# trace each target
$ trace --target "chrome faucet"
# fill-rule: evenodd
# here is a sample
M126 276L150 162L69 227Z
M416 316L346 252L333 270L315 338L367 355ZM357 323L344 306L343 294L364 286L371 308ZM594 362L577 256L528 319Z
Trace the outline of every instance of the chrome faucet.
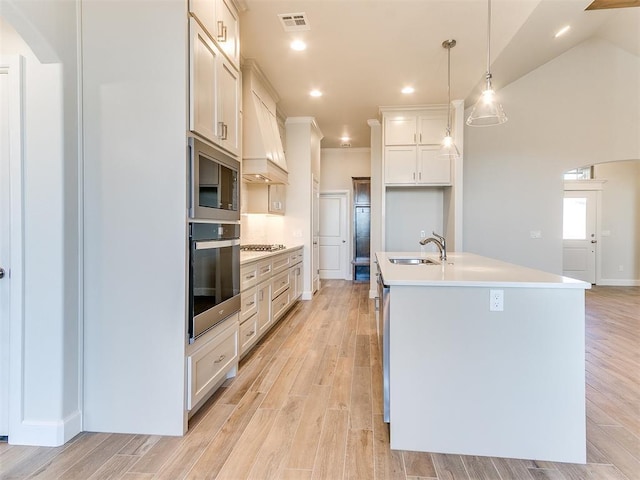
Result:
M433 232L434 237L430 237L419 241L420 245L425 245L428 243L434 243L438 249L440 254L440 260L445 261L447 260L446 249L446 241L444 237Z

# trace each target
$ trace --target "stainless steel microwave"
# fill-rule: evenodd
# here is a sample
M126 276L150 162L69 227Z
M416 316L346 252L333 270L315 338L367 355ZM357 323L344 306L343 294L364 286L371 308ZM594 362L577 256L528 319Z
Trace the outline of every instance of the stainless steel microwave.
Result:
M236 160L207 144L195 138L189 138L190 176L189 218L197 220L240 221L239 190L239 177L240 163Z

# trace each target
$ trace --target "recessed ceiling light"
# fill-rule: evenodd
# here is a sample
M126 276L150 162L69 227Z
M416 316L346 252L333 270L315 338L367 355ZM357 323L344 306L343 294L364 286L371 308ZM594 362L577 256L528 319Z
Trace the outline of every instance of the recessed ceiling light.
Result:
M315 90L311 90L309 94L313 97L320 97L322 96L322 92L320 90L314 89Z
M568 25L561 29L555 34L555 38L557 38L563 35L569 31L571 27Z
M291 49L298 51L302 51L306 49L307 46L305 42L301 40L293 40L290 45Z
M404 94L409 94L414 93L415 89L414 88L410 86L406 86L400 91Z

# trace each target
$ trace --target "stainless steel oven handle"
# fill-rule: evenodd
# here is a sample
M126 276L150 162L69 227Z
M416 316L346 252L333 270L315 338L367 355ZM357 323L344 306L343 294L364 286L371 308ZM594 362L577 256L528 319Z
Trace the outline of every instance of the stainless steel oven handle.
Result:
M195 250L212 249L240 245L240 239L234 239L232 240L220 240L198 241L195 242Z

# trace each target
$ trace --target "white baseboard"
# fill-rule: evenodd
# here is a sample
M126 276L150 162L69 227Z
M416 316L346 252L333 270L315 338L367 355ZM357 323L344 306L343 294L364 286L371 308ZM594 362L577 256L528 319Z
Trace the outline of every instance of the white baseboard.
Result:
M62 445L73 438L82 431L82 416L80 411L76 411L59 421L23 421L13 425L9 433L9 443L16 445L25 445L54 447Z
M640 286L640 279L601 279L597 283L598 286Z

